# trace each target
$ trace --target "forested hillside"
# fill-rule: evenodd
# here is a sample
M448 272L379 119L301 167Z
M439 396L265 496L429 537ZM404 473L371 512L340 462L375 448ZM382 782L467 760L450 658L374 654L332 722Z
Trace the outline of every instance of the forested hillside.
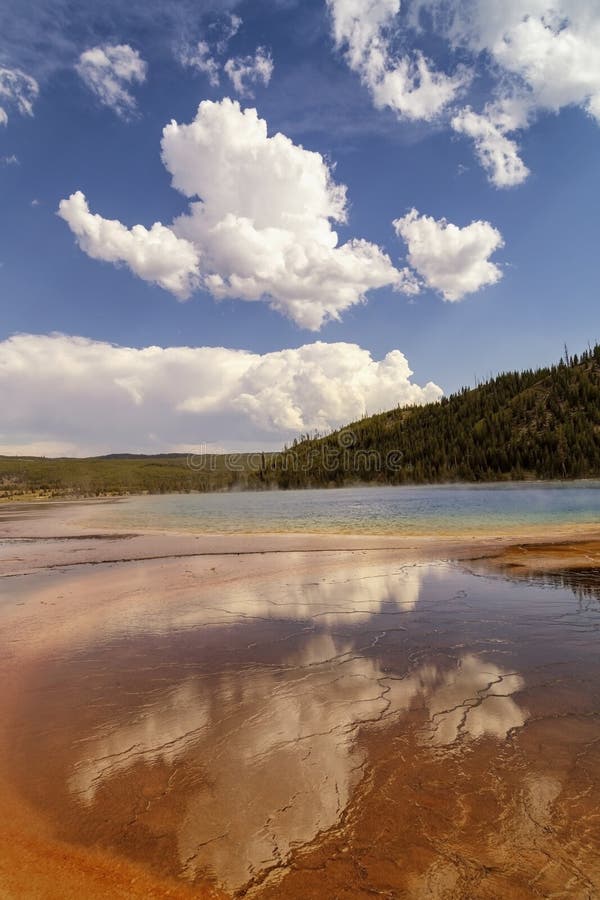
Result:
M463 390L435 404L393 410L366 418L326 437L303 440L272 461L277 471L271 475L281 488L356 482L411 483L539 478L554 479L600 476L600 345L548 368L503 374L475 388Z

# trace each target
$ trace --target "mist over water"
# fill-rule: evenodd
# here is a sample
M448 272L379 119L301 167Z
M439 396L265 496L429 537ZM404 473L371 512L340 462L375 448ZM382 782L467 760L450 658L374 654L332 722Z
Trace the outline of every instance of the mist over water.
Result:
M566 483L507 484L466 486L462 485L402 487L362 487L331 489L149 496L128 498L94 510L95 525L117 528L209 532L308 532L437 535L470 532L493 534L497 531L514 531L559 523L566 526L593 524L600 520L600 482L583 481Z

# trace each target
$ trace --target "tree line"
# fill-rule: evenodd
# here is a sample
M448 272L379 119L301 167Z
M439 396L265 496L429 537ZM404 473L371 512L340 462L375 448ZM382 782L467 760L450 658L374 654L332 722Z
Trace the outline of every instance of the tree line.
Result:
M567 479L600 476L600 344L550 367L502 374L471 389L466 388L436 403L395 409L363 419L324 437L306 437L270 460L271 469L264 479L286 488L348 484L354 482L403 484L408 483L472 482L517 479Z

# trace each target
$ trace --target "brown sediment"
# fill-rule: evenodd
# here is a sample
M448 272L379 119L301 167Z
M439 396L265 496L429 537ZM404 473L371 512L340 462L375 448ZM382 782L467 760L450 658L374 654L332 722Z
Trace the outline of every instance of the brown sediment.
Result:
M87 850L53 840L34 836L31 822L18 828L1 826L0 835L0 897L12 900L23 898L43 898L47 900L108 900L129 900L134 897L143 900L225 900L226 894L210 886L191 888L172 879L162 880L122 858L95 850ZM7 813L3 807L3 817Z
M360 785L339 828L298 852L280 880L265 886L260 898L284 898L357 897L471 898L596 897L600 888L599 830L596 806L600 762L597 750L598 720L575 719L568 723L571 733L566 736L559 720L549 716L525 728L520 739L512 738L501 751L492 739L480 741L473 752L427 753L403 727L369 737L370 774ZM593 770L575 767L586 757Z
M537 542L514 543L494 550L489 548L470 560L483 562L486 568L514 574L528 575L549 572L571 571L575 569L584 570L600 568L600 537L592 538L584 536L577 540L548 540L547 536Z
M11 652L0 665L2 684L0 700L0 897L4 900L82 900L130 899L179 900L195 897L201 900L225 900L226 895L211 884L197 884L194 889L172 877L161 877L124 855L118 855L99 846L82 846L76 840L66 841L60 838L56 821L43 806L34 804L15 779L15 773L23 761L23 737L10 728L10 723L20 719L24 704L28 703L27 686L30 676L30 663ZM38 764L43 762L52 748L42 742L36 755ZM35 770L27 772L30 782L36 783L38 774ZM10 630L8 644L19 637ZM3 652L6 648L6 634L2 633ZM60 818L60 809L55 809L55 814ZM30 757L25 765L33 763Z
M511 898L600 896L600 662L597 650L600 535L566 530L532 536L519 546L507 535L476 540L314 536L102 535L46 532L34 543L30 521L16 523L0 553L0 725L0 898L224 897L295 898Z

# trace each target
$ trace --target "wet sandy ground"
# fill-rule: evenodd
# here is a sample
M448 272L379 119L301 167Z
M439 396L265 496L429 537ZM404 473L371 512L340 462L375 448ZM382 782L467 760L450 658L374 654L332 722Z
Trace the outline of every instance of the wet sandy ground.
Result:
M576 541L537 539L519 547L508 541L419 542L308 536L238 538L89 535L58 518L26 512L0 522L0 843L0 896L10 898L245 896L264 898L452 898L599 897L600 888L600 536L578 534Z

